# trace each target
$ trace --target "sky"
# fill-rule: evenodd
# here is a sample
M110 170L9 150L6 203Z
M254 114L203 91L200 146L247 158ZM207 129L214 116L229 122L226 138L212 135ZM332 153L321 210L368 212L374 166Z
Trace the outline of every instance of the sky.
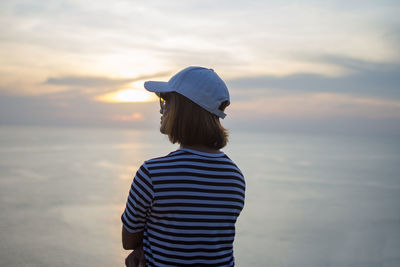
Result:
M400 134L400 3L396 1L329 1L224 1L215 0L155 1L85 1L81 0L59 1L10 1L0 1L0 125L28 125L49 126L151 128L158 125L160 119L158 99L144 90L143 83L147 80L167 81L173 74L188 66L201 66L213 68L227 84L231 97L231 105L226 109L227 116L222 123L230 129L306 132L374 133Z

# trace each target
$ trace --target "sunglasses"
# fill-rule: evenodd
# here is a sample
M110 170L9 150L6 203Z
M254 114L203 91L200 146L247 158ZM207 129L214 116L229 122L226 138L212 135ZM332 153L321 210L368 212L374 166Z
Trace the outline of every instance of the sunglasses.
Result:
M169 94L167 93L160 93L159 95L158 93L160 104L160 113L163 114L166 108L166 104L167 104L169 98Z
M165 109L166 103L166 99L165 99L162 97L159 98L160 102L160 107L161 109L160 111L162 114Z

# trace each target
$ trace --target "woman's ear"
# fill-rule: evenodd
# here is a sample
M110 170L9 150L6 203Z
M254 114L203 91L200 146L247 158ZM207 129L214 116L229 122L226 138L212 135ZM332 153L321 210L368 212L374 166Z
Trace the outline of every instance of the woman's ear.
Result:
M227 106L229 106L230 102L229 104L229 101L225 101L221 103L219 107L219 110L224 111Z

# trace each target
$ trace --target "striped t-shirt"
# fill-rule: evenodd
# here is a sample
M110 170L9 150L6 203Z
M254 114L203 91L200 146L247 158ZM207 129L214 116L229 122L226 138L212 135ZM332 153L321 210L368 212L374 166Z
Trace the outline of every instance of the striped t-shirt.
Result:
M144 231L143 246L147 266L234 266L233 247L235 232L235 223L244 205L245 193L245 182L242 173L229 157L222 152L215 154L201 152L189 149L180 149L162 157L156 158L146 161L138 170L131 186L125 210L122 216L123 225L129 232L134 233Z

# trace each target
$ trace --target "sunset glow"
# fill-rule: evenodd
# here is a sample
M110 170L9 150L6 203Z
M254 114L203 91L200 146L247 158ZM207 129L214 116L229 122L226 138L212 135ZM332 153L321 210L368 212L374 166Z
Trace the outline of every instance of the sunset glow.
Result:
M116 115L111 117L112 120L119 121L143 121L144 119L143 115L140 113L136 112L129 115Z
M144 90L134 89L125 89L115 92L114 92L99 96L95 98L97 101L108 102L148 102L156 100L156 98L155 94L148 92Z
M400 92L398 88L400 73L399 33L397 24L400 7L398 1L331 1L321 3L317 1L252 1L250 5L240 1L200 1L169 1L167 6L159 2L143 2L139 6L131 1L115 0L112 5L104 1L96 1L89 6L81 1L30 1L13 0L0 2L0 17L3 24L0 54L0 124L23 125L47 124L54 125L132 126L152 128L159 126L157 95L144 90L145 81L167 81L177 72L188 66L201 66L214 69L230 89L231 104L227 109L226 125L253 130L267 129L299 131L318 131L332 125L344 131L350 128L363 133L373 128L383 132L400 133ZM277 121L276 127L271 125L270 121Z

